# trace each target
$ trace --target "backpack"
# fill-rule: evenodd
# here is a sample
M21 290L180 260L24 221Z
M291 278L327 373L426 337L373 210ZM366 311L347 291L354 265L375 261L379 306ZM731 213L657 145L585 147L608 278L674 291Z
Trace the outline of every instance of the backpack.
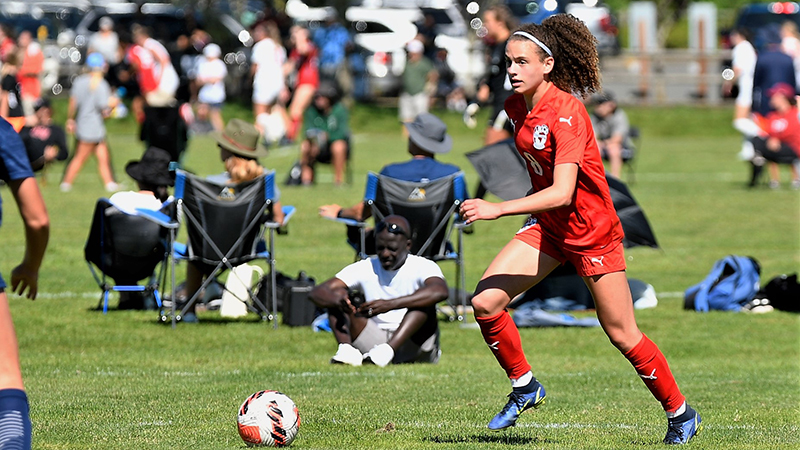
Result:
M738 312L746 304L753 299L760 287L760 266L754 258L730 255L715 262L710 272L703 281L689 288L685 292L684 308L704 312L711 310L734 311Z
M798 276L796 273L791 275L782 274L771 279L757 294L756 298L767 299L769 304L775 309L792 312L800 312L800 283L798 283Z

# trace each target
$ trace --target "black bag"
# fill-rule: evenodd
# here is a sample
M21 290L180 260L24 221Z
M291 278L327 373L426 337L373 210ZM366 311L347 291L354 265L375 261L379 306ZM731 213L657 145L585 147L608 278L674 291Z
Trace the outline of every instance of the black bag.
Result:
M768 299L773 308L784 311L793 312L800 312L800 283L798 283L798 276L796 273L791 275L782 274L773 278L761 288L755 298Z
M283 323L290 326L310 326L317 314L317 309L315 304L309 299L309 295L315 284L315 280L307 276L305 272L301 271L298 275L297 279L286 281L283 292L283 306L282 310L283 316Z

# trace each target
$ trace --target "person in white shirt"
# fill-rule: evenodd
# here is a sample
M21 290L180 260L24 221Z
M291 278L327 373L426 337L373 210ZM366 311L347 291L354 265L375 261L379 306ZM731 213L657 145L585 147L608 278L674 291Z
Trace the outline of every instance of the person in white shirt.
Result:
M285 130L286 119L284 110L278 101L280 95L286 88L283 66L287 58L286 50L280 43L280 35L276 26L271 23L264 23L255 27L253 32L256 42L252 48L251 61L251 73L253 77L253 88L252 101L256 127L264 134L269 135L275 134L270 130L266 129L271 122L268 117L276 114L281 117Z
M198 66L196 81L200 87L198 94L198 101L203 105L207 105L208 109L208 115L215 131L222 131L224 124L221 112L222 106L226 98L225 79L228 73L225 63L220 59L221 55L221 48L216 44L210 43L205 46L203 50L203 57Z
M435 305L448 297L448 288L441 270L435 262L409 253L412 244L409 222L401 216L389 215L376 225L376 245L377 255L348 265L332 278L317 286L309 293L309 298L319 307L327 310L332 331L340 346L330 362L358 366L364 361L384 367L390 363L426 362L437 363L440 355L439 334Z
M145 100L149 106L157 107L172 106L176 103L175 95L180 82L179 77L171 62L170 55L164 46L159 42L151 37L148 30L144 27L139 25L134 25L131 30L134 43L147 50L154 59L153 76L157 84L157 88L150 92L145 93Z
M759 129L751 117L753 97L753 85L755 68L757 60L756 52L744 30L736 29L730 33L730 40L733 45L732 52L732 63L733 77L724 81L723 88L727 93L731 93L734 85L738 85L738 92L735 103L733 126L736 130L743 134L743 140L739 158L743 160L750 160L754 155L754 149L748 138L758 135Z
M88 48L89 52L97 52L101 54L106 62L111 67L116 66L120 60L120 44L118 34L113 30L114 22L109 16L102 16L99 21L99 29L90 38Z
M137 209L160 210L169 197L167 187L175 184L169 170L170 156L168 151L155 147L149 147L139 161L130 161L125 168L126 173L137 182L138 191L121 191L114 194L109 198L109 202L122 212L133 215L137 214Z

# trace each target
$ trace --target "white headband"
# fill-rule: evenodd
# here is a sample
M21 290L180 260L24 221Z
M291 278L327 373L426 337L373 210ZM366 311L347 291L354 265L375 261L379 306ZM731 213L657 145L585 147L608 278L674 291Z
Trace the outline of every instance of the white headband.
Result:
M551 57L553 57L552 51L543 43L533 35L524 31L516 31L512 34L521 36L526 38L530 40L536 44L542 49Z

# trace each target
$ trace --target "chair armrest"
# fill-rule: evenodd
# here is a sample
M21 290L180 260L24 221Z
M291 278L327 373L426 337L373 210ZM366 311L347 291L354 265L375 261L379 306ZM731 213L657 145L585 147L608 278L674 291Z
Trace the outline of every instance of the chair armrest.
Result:
M156 223L163 227L170 229L176 229L179 227L179 223L177 221L173 221L168 215L162 212L139 208L137 208L136 211L138 215L146 219Z
M288 234L288 230L286 227L291 218L296 212L296 207L291 205L285 205L281 207L284 215L283 223L279 223L272 221L267 221L263 224L265 228L270 229L277 229L278 234Z
M353 226L361 228L365 228L369 225L365 222L356 220L356 219L341 217L333 217L322 216L323 218L343 224L347 226Z

